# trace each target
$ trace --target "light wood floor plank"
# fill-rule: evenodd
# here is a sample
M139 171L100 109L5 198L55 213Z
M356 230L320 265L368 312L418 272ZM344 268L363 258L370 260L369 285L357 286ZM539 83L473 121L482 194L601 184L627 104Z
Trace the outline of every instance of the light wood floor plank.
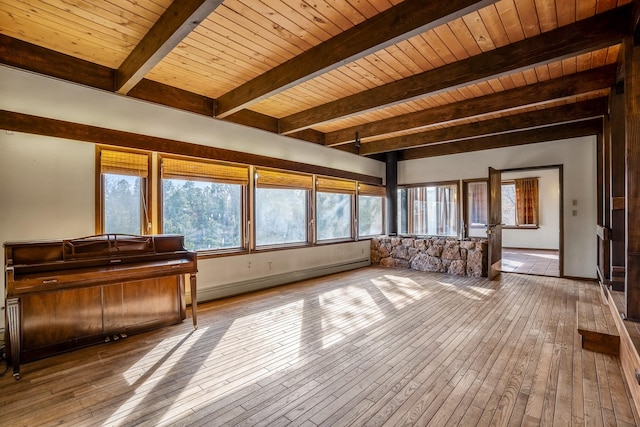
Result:
M496 281L411 271L369 267L199 305L199 330L193 331L190 322L24 364L19 382L8 376L0 377L0 425L15 426L121 426L302 426L427 425L438 426L607 425L630 426L638 423L617 358L582 350L576 324L576 301L596 301L599 290L593 282L503 273ZM590 323L600 321L591 314Z

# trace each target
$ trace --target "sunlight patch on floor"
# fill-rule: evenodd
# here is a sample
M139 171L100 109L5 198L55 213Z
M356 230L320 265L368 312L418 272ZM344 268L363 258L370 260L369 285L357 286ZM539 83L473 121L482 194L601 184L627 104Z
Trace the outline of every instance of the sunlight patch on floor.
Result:
M438 281L437 283L444 286L449 289L462 296L469 299L480 301L484 299L475 293L479 293L482 295L488 295L485 288L481 288L466 286L462 286L454 284L441 281ZM482 292L480 292L476 289L482 289ZM467 291L469 290L474 292Z
M505 259L503 257L502 262L502 267L505 268L505 267L514 268L520 267L525 263L516 261Z
M127 370L123 372L123 377L129 386L133 386L142 377L149 374L152 370L156 370L165 363L174 363L173 359L178 359L188 352L195 340L185 340L190 333L176 336L161 341L150 351L141 356L136 363L130 366ZM200 331L205 331L209 328L204 328Z
M481 287L473 286L469 286L469 288L473 290L473 291L483 295L488 296L492 295L497 291L494 289Z
M385 317L367 290L360 287L352 286L347 287L320 294L320 306L323 310L322 317L322 331L323 349L342 340L347 336L372 324L383 319Z
M177 395L177 399L168 402L161 423L173 417L174 402L186 396L197 398L206 395L207 399L224 397L239 387L248 386L290 366L289 359L299 353L301 342L302 319L304 300L299 300L294 302L235 319L219 339L215 338L215 328L199 328L186 341L169 351L165 343L160 343L144 359L145 363L149 363L148 357L154 357L154 372L140 384L131 383L136 391L109 419L106 423L117 422L131 413L146 396L154 390L156 383L162 382L163 376L177 364L186 362L190 348L202 340L202 345L208 345L207 341L211 340L212 349L207 358L198 364L198 374L194 374L192 378L207 378L206 382L193 380ZM138 381L144 377L144 367L133 366L128 371L129 380Z
M399 310L431 293L431 292L425 289L409 278L400 277L391 275L386 275L379 279L372 279L371 281L389 301L393 304L394 308Z
M173 337L162 341L130 367L123 373L123 377L131 388L133 392L129 398L121 404L118 408L104 423L108 425L112 423L119 424L130 414L137 409L139 405L148 395L154 391L155 386L172 367L181 362L183 358L198 340L193 336L204 334L210 328L206 327L193 332Z
M557 260L559 259L559 256L555 254L551 254L531 253L526 253L525 251L524 255L535 257L548 259Z
M274 372L273 367L278 365L273 361L280 356L299 353L303 314L304 300L299 300L272 309L235 319L206 360L203 365L213 370L220 365L220 361L230 358L243 363L236 364L239 370L246 371L253 369L259 369L269 365L270 372ZM225 371L222 375L216 376L218 380L229 380L239 373L234 371ZM243 349L242 353L237 353L238 346Z

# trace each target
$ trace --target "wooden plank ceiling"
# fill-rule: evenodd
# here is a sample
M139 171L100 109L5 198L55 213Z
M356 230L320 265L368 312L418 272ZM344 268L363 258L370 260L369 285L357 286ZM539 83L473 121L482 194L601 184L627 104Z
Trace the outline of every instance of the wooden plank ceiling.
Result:
M631 0L449 0L445 2L416 0L71 0L5 0L0 3L0 63L18 67L215 117L376 158L392 151L407 159L481 149L596 132L607 109L606 97L617 78L616 64L622 39L631 33Z

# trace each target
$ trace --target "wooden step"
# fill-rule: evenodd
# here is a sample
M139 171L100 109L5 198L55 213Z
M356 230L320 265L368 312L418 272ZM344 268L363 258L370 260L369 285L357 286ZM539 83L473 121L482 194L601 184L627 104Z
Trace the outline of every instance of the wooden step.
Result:
M607 305L599 300L593 302L583 301L577 301L577 305L576 309L578 332L582 337L582 348L591 351L618 356L620 351L620 336L611 313Z

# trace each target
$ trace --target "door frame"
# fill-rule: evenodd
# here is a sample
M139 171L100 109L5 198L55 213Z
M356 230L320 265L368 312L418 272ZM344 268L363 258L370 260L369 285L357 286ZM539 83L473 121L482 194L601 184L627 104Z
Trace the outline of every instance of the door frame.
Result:
M555 165L550 165L530 167L514 168L501 169L502 173L529 171L554 169L558 169L559 207L558 205L559 217L559 246L558 250L559 260L559 276L560 278L564 277L564 201L563 178L563 164L557 164Z

